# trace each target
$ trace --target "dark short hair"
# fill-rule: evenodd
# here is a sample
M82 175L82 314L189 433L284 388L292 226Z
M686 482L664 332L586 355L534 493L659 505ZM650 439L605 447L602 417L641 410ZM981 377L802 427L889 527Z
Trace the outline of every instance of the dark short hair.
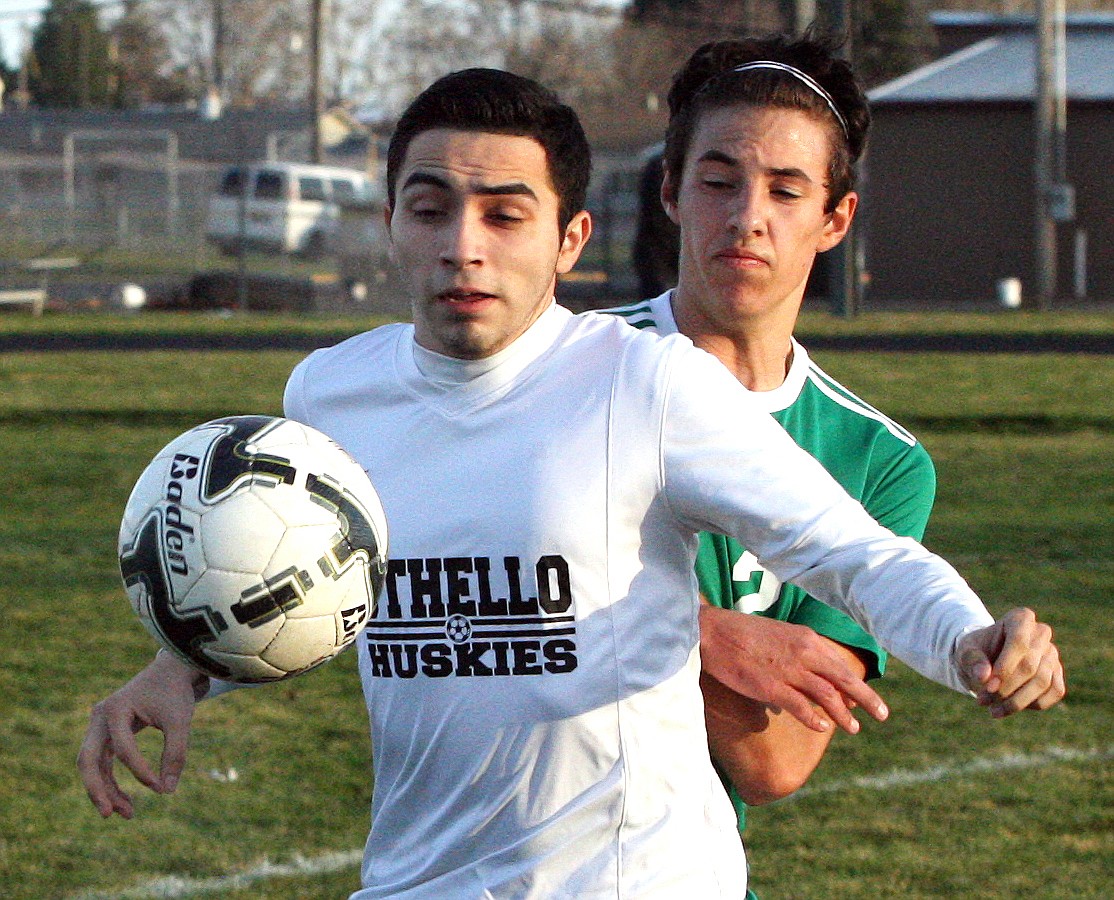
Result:
M849 64L837 55L841 43L833 37L808 33L798 38L782 35L748 39L710 42L698 48L674 77L668 97L670 116L665 144L664 167L674 185L679 183L688 150L702 112L735 104L800 109L827 123L833 150L829 163L826 211L831 212L842 197L855 187L854 166L865 148L871 117L866 97ZM847 124L847 134L823 98L793 75L772 68L734 72L735 67L761 59L786 64L806 73L827 92Z
M411 141L423 131L440 128L524 136L536 140L545 150L551 184L559 199L559 226L563 230L575 214L585 208L591 169L590 149L580 121L573 109L560 101L557 95L533 80L501 70L482 68L470 68L441 77L415 98L403 113L391 138L387 156L387 189L389 203L394 207L396 183Z

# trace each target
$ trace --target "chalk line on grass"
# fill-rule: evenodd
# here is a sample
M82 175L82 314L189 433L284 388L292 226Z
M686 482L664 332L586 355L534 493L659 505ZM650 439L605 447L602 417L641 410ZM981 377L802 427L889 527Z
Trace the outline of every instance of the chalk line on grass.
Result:
M1114 759L1114 746L1082 750L1051 746L1033 753L1008 753L995 756L977 758L966 762L939 765L920 770L895 770L878 776L857 776L814 786L805 786L783 801L788 802L819 794L840 792L848 790L879 790L910 785L937 782L952 778L1026 768L1040 767L1061 763Z
M854 790L878 790L941 781L953 778L1027 768L1045 767L1061 763L1087 762L1114 758L1114 746L1081 750L1055 746L1031 753L1010 753L976 759L960 763L939 765L920 770L896 770L877 776L859 776L801 789L781 802L785 803L815 795ZM74 896L71 900L175 900L242 888L272 878L329 873L356 866L361 862L363 853L362 849L343 852L332 852L309 858L297 855L287 863L264 862L250 870L232 875L198 879L178 876L166 876L120 891L95 891Z
M309 858L297 854L287 863L273 863L266 860L250 870L232 875L207 878L192 878L177 876L166 876L120 891L96 891L77 895L73 900L168 900L217 893L246 887L272 878L324 874L358 866L363 856L363 849L341 852L332 852Z

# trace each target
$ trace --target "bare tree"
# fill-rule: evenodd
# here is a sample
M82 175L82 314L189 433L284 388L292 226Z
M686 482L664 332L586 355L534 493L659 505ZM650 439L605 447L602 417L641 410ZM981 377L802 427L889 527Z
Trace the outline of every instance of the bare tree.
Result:
M380 0L332 0L328 4L325 32L325 50L324 77L327 98L334 102L374 92L380 85L376 77L379 46L380 19L385 4Z

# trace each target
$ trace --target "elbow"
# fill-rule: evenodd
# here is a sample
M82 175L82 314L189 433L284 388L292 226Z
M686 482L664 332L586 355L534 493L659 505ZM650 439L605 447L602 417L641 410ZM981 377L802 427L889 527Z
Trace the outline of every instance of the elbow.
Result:
M761 777L752 777L732 782L741 799L749 805L755 806L767 804L790 796L802 787L810 777L813 767L806 768L788 765L775 767L772 771L765 771Z

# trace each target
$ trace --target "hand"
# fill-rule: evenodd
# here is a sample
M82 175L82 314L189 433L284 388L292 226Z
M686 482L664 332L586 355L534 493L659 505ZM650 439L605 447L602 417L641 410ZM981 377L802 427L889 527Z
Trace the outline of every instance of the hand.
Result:
M849 733L858 733L859 724L848 710L859 705L880 722L888 716L888 710L878 694L856 674L836 646L806 627L716 607L701 603L700 614L702 669L716 679L738 693L786 711L808 728L818 732L829 731L832 721Z
M77 761L77 766L90 800L104 818L116 813L127 819L133 818L134 810L131 798L119 787L114 770L114 760L118 758L143 785L158 793L173 793L185 764L189 730L195 704L208 685L208 678L166 653L160 652L150 664L119 690L93 708L88 728ZM139 750L135 734L149 725L163 732L164 742L159 775L155 773Z
M1046 710L1061 700L1066 692L1064 671L1057 647L1052 644L1052 627L1037 621L1033 610L1018 607L991 625L964 635L956 646L956 659L961 677L976 694L979 704L990 707L991 716L1002 719L1022 709Z

